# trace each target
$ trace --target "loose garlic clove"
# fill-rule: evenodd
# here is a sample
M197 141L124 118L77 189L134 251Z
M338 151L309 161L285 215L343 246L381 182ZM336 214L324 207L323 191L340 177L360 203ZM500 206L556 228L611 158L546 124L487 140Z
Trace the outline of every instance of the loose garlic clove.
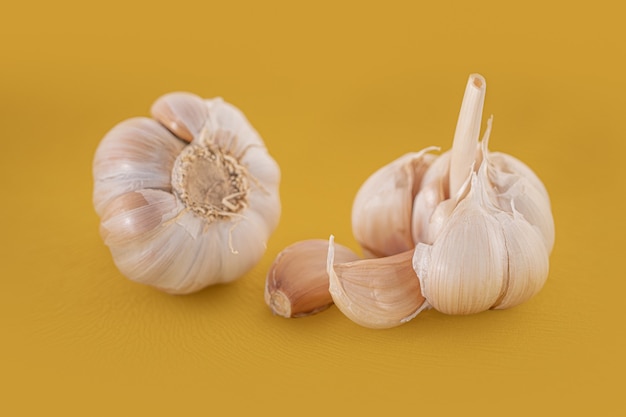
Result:
M309 316L327 309L334 302L329 292L329 280L326 267L329 244L326 240L311 239L295 243L287 247L279 253L267 274L265 289L265 301L274 314L287 318ZM335 245L335 260L340 263L352 261L360 258L348 248L340 245Z
M367 259L344 263L336 263L334 237L331 236L328 251L327 269L330 281L330 293L335 304L348 318L360 325L371 328L391 328L402 324L410 320L428 306L420 290L419 281L411 264L413 250L383 258Z
M423 175L436 156L426 153L438 148L430 147L419 152L406 154L373 173L364 183L358 191L353 204L352 217L352 227L355 238L363 248L365 254L370 257L383 257L403 252L414 247L411 225L412 217L412 205L419 188Z
M122 122L107 134L98 147L94 160L94 204L101 219L101 233L112 254L115 263L122 273L130 279L175 294L194 292L212 284L229 282L241 276L254 266L264 254L267 240L277 225L280 215L280 201L278 191L280 176L279 167L267 151L260 137L239 110L220 99L204 100L189 93L174 93L160 98L153 107L153 112L167 128L152 119L140 118Z
M547 278L549 270L549 258L548 253L543 245L543 238L538 229L530 224L520 213L513 209L513 215L506 213L499 213L497 216L502 228L508 256L505 287L502 292L501 297L492 308L497 309L504 309L516 306L528 300L541 290Z

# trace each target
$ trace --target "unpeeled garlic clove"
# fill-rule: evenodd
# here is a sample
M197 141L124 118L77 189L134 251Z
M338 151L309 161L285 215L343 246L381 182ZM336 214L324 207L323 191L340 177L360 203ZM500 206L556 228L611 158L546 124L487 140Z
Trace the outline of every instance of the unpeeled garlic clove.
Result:
M336 263L334 237L331 236L328 251L327 267L330 283L330 292L334 302L344 315L356 323L368 328L389 328L401 325L416 316L419 312L428 307L421 293L419 281L412 267L411 261L413 254L413 249L388 257L373 259L366 259L344 263Z
M135 117L121 122L111 129L100 142L93 163L94 180L93 203L97 214L101 215L108 204L121 195L130 192L146 189L157 189L170 192L172 188L171 181L171 172L177 156L184 147L184 143L178 139L164 127L154 120L144 117Z
M208 119L208 109L202 98L193 94L185 92L174 92L163 95L155 101L151 108L151 113L154 118L166 127L179 138L187 142L192 142L198 135Z
M353 203L352 216L352 228L354 236L362 247L365 254L370 257L383 257L403 252L414 247L411 224L412 220L412 205L421 183L422 177L436 156L427 153L438 148L431 147L418 152L406 154L373 173L363 184L358 191Z
M432 227L430 222L437 222L432 217L440 203L449 198L449 187L448 178L451 153L449 151L442 154L433 161L424 174L419 191L416 195L414 200L412 209L411 230L414 244L421 242L432 242L430 236Z
M322 311L332 305L333 301L329 291L329 280L326 268L328 249L329 245L328 241L319 239L312 239L297 242L283 249L277 256L267 274L264 294L266 303L274 314L287 318L308 316ZM348 262L360 258L348 248L341 245L335 245L336 262Z
M173 194L160 190L144 189L123 194L106 206L101 218L100 233L106 245L113 246L127 243L139 238L147 236L155 231L166 221L175 217L182 210Z

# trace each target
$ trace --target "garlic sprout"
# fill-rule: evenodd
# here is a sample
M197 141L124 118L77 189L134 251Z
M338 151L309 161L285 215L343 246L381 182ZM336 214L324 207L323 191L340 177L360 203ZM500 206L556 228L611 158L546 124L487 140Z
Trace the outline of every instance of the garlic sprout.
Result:
M279 195L280 170L258 134L238 109L219 98L206 100L189 93L176 92L162 96L153 105L151 111L153 118L140 117L124 120L107 133L97 148L93 164L94 187L93 200L96 212L101 218L100 233L120 271L129 279L175 294L191 293L212 284L230 282L241 276L257 264L265 251L267 240L278 224L281 209Z

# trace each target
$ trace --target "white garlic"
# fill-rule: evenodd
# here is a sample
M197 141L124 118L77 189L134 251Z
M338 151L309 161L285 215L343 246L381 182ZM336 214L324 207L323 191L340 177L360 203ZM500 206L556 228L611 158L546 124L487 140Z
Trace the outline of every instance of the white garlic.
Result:
M329 291L329 276L327 272L327 256L329 248L329 242L321 239L310 239L297 242L283 249L276 257L267 274L264 294L265 302L274 314L287 318L294 317L303 317L319 313L332 305L333 301ZM354 261L360 258L352 251L343 245L333 245L333 253L337 262L342 263Z
M100 231L105 243L109 247L116 265L123 274L134 281L153 286L167 292L179 294L193 292L212 284L229 282L241 276L257 264L265 251L267 240L278 224L281 208L279 196L280 169L269 154L261 138L238 109L218 98L206 100L189 93L171 93L159 98L152 107L153 118L134 118L121 122L105 135L96 152L93 164L94 186L93 201L97 213L101 218Z
M431 148L402 157L377 171L361 186L353 207L353 231L364 250L384 258L370 260L367 268L355 269L356 262L345 265L329 265L331 292L334 301L347 316L366 327L389 327L406 321L424 309L431 307L449 314L469 314L496 308L509 308L526 301L541 289L548 275L550 253L554 244L554 223L548 194L542 182L528 166L510 155L487 151L491 125L490 118L483 140L479 142L480 127L486 84L482 76L473 73L468 81L451 150L436 158L426 154ZM391 261L389 254L398 257L412 244L415 248L412 258L413 271L397 267L401 274L392 279L397 285L384 287L385 277L372 272ZM343 283L336 270L349 267L364 275L358 279L350 274L350 281L360 283L352 286ZM364 216L369 201L376 201L374 214ZM422 305L414 294L417 280L421 295L427 300ZM377 300L389 300L382 311Z
M454 196L441 202L430 218L429 242L418 242L413 260L413 264L419 278L423 294L431 306L442 312L452 314L470 314L494 308L509 308L526 301L541 289L548 275L548 260L554 241L554 227L548 194L538 177L520 161L506 154L491 154L487 147L491 130L491 118L481 144L478 138L486 85L482 76L473 75L468 82L460 114L450 159L448 195ZM435 216L441 206L445 215Z
M351 320L365 327L382 329L398 326L410 320L424 309L430 306L420 292L420 287L418 279L411 265L413 250L382 258L358 260L349 262L336 263L335 252L334 236L330 236L327 263L327 270L329 277L329 291L336 306Z
M373 257L387 256L405 251L414 247L411 224L412 220L412 205L416 195L420 190L420 184L423 176L436 156L426 153L437 148L433 147L418 152L406 154L378 170L369 177L360 188L353 203L352 216L352 227L354 236L361 246L366 256Z

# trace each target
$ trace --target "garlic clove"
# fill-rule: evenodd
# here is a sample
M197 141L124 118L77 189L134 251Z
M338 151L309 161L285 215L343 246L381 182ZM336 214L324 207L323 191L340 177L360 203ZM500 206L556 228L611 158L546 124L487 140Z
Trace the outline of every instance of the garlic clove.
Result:
M107 133L97 148L93 163L94 188L93 195L93 201L97 214L101 216L105 208L111 201L122 194L147 188L171 191L170 175L175 160L185 144L177 139L166 129L154 120L147 118L139 117L126 120L118 124Z
M163 95L155 101L151 108L151 113L154 118L168 129L179 138L187 142L192 142L194 138L198 135L204 126L208 115L208 109L202 98L194 94L185 92L174 92Z
M283 249L277 256L269 270L267 275L264 295L266 303L274 314L284 317L301 317L315 314L328 308L333 302L332 298L329 292L329 280L326 266L329 243L325 240L312 239L297 242ZM360 259L357 255L348 248L340 245L335 245L335 260L342 263Z
M417 246L413 259L413 265L419 279L423 295L436 310L448 314L472 314L487 310L495 304L503 290L505 283L507 253L505 237L499 222L494 216L494 209L488 200L483 182L473 173L471 179L471 187L467 195L457 205L431 246L420 242Z
M501 224L508 255L506 267L507 277L501 297L492 308L503 309L514 307L528 300L539 292L543 286L547 278L549 270L549 254L544 245L543 238L538 229L530 224L521 214L514 209L513 214L503 212L498 214L497 217Z
M410 320L428 306L420 290L419 281L411 264L413 250L383 258L367 259L344 263L336 263L334 237L331 235L328 251L327 269L329 276L331 297L338 308L350 319L360 325L371 328L388 328L400 325Z
M549 201L550 199L546 187L534 171L526 164L512 155L500 152L488 152L489 165L489 169L494 169L502 174L512 174L526 179L542 196L545 200ZM497 186L502 187L504 186L506 175L501 179L489 173L490 177L490 180L495 181Z
M418 152L406 154L373 173L364 183L358 191L353 204L352 215L352 227L354 236L362 247L366 255L372 257L381 257L403 252L414 247L411 224L412 218L412 205L419 188L422 177L436 156L426 153L437 148L431 147Z
M106 245L117 245L133 241L139 238L149 235L161 226L165 220L173 218L182 211L182 207L176 198L170 193L159 190L149 189L128 192L119 196L106 206L101 218L100 233Z
M437 220L431 219L435 211L441 202L449 198L449 187L448 178L451 152L447 151L436 158L425 173L419 191L415 197L413 204L411 225L412 237L415 245L419 242L428 243L432 243L430 223Z

